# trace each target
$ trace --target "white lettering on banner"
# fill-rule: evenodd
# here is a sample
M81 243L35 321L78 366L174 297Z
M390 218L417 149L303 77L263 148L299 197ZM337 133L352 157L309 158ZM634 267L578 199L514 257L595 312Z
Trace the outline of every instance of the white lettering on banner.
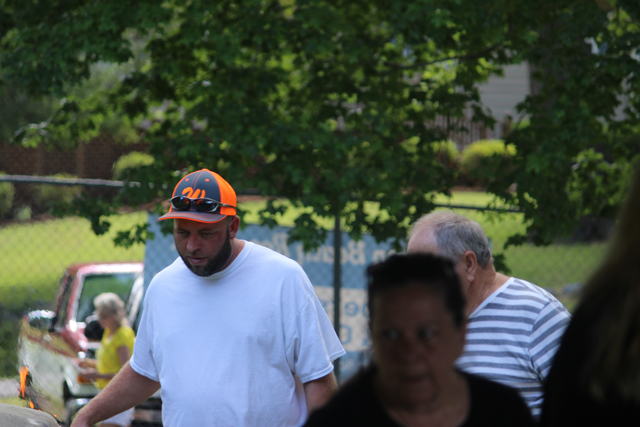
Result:
M335 251L333 247L329 246L323 246L322 248L323 258L323 262L329 264L333 264L334 260L334 255Z
M329 246L320 246L317 250L308 252L304 252L302 244L296 244L296 261L302 266L304 266L305 262L312 262L318 263L320 262L332 264L333 262L333 255L334 251L333 247Z
M351 351L355 352L368 350L370 346L370 341L368 329L368 309L366 301L366 291L362 289L347 289L343 288L341 291L341 302L342 306L340 332L340 339L346 351ZM322 286L314 286L317 295L330 320L333 322L333 288Z
M377 249L373 251L372 258L372 262L377 262L385 260L388 256L395 253L395 252L396 251L392 250Z
M284 255L290 258L289 248L287 242L287 233L275 233L271 236L271 240L252 240L252 242L266 247Z
M302 245L297 245L296 248L296 255L297 253L296 259L298 263L302 266L304 265L303 257L304 259L304 253Z
M306 261L310 262L314 262L318 263L323 261L323 254L325 250L327 247L322 246L315 251L306 253ZM305 257L301 258L305 260ZM302 245L299 246L302 247Z
M356 242L352 240L350 240L347 245L348 249L347 254L344 254L344 247L343 250L343 259L348 259L349 262L354 265L362 265L366 264L366 260L365 249L366 245L364 241L360 241Z
M296 260L300 265L304 266L305 262L318 263L333 264L334 260L334 247L327 245L320 246L317 250L309 252L304 252L302 244L296 244ZM341 264L361 265L365 265L367 262L365 250L367 244L363 241L356 241L349 240L346 247L341 247ZM255 243L262 244L275 250L271 245L265 245L260 241L254 241ZM287 253L279 252L288 256L288 250Z
M275 233L272 238L272 240L274 243L274 250L290 258L289 248L287 243L288 237L286 233Z

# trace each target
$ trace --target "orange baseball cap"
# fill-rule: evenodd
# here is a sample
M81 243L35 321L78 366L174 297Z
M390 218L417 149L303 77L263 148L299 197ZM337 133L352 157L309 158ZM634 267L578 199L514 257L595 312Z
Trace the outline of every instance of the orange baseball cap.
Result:
M236 215L236 193L229 183L216 173L205 168L187 175L180 180L174 189L169 212L158 219L160 220L180 218L199 222L214 223L219 221L230 215Z

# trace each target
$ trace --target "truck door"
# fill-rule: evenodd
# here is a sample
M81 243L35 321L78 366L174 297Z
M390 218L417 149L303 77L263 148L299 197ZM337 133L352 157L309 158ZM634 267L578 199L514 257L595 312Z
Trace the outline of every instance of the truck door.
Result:
M65 358L70 357L75 357L75 353L62 337L68 317L70 303L73 292L74 276L65 276L61 284L61 288L53 321L49 330L41 330L41 340L35 350L30 354L32 378L38 394L38 403L44 411L61 416L64 412L64 405L62 393L63 384L61 380L64 376Z

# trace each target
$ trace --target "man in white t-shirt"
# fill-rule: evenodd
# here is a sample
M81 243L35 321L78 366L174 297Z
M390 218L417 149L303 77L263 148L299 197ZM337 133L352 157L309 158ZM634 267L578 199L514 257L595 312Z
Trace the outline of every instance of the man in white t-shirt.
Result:
M305 273L297 263L269 249L235 238L239 227L235 191L220 175L204 169L185 176L175 187L169 212L159 220L174 219L174 240L180 257L154 277L145 296L144 307L132 359L101 393L78 414L73 427L88 426L145 400L161 387L163 422L164 426L301 426L309 412L325 403L337 388L332 362L345 352Z
M539 419L543 397L543 383L549 372L553 358L559 347L562 336L570 320L570 315L562 303L545 290L528 282L496 272L487 238L479 224L450 211L426 214L412 226L407 247L407 252L423 252L441 255L450 259L455 263L467 300L466 312L468 319L465 349L456 364L461 369L516 388L531 410L534 418Z

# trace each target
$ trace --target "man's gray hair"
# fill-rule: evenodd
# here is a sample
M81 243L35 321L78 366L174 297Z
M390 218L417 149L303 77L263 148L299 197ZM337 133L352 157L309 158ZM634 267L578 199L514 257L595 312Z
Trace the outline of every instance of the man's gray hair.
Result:
M428 214L422 217L412 225L409 236L409 240L424 229L429 228L433 230L437 245L439 255L448 258L454 262L457 263L465 252L469 250L475 253L479 265L484 268L488 266L492 256L487 237L481 227L478 223L451 211L441 211Z

